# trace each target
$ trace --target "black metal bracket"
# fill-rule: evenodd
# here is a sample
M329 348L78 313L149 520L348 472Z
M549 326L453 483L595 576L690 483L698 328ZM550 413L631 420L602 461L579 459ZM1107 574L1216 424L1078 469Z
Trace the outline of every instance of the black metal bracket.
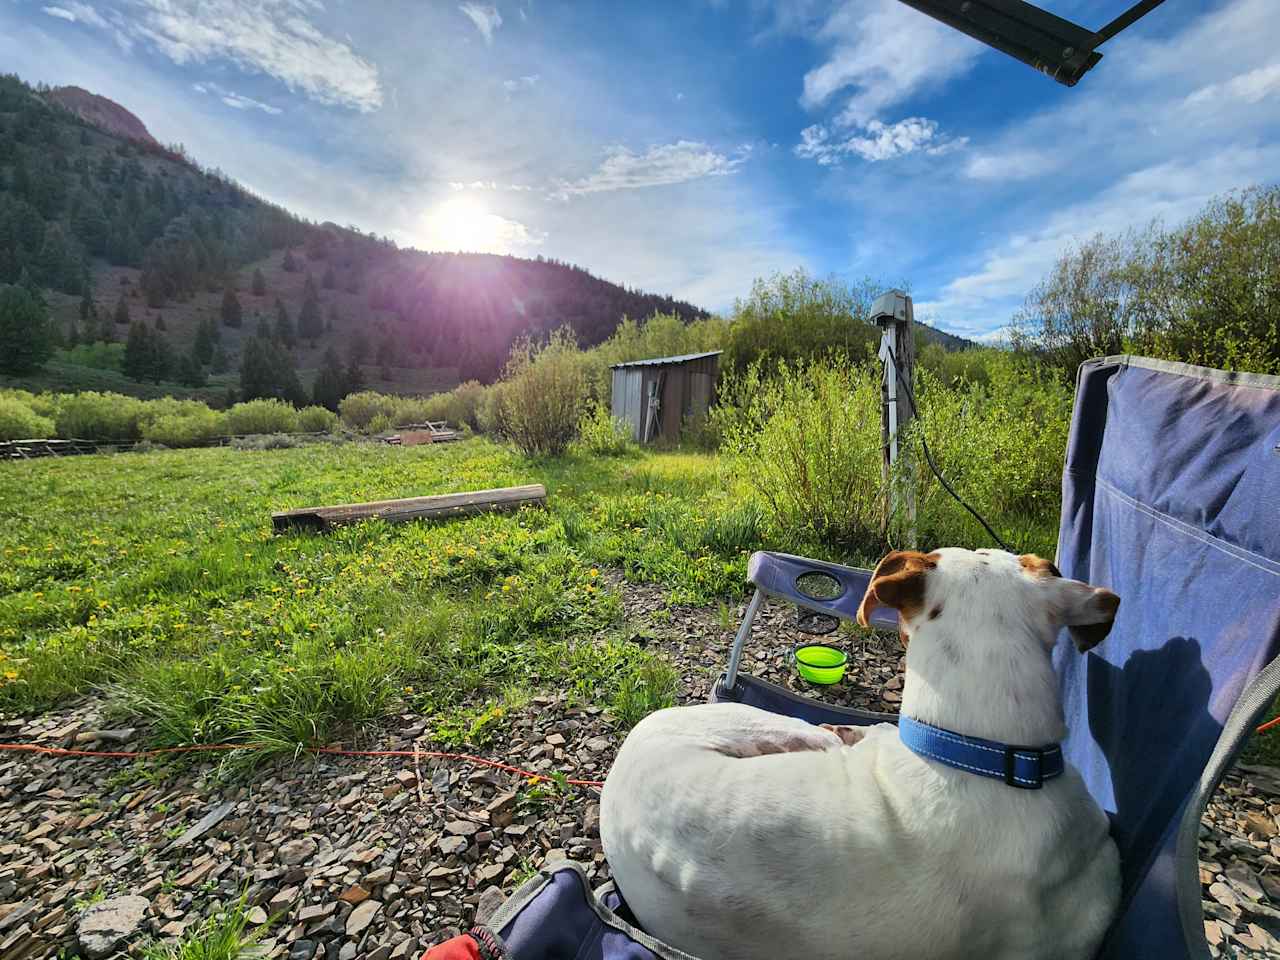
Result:
M1096 48L1161 4L1165 0L1141 0L1098 31L1091 31L1022 0L899 0L907 5L1029 65L1064 85L1073 86L1103 57Z

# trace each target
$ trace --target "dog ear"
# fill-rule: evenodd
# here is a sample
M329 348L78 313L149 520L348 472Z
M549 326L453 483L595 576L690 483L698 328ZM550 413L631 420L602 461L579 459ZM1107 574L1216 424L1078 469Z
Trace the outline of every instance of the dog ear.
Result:
M1105 588L1094 587L1079 581L1057 578L1045 581L1045 588L1049 590L1053 611L1060 623L1067 626L1077 650L1082 653L1094 647L1108 635L1113 625L1120 602L1119 596Z
M912 617L924 603L925 579L929 571L937 566L935 557L916 551L894 551L884 557L877 566L862 600L857 615L857 622L864 627L869 626L870 618L875 609L880 606L893 607L906 617Z

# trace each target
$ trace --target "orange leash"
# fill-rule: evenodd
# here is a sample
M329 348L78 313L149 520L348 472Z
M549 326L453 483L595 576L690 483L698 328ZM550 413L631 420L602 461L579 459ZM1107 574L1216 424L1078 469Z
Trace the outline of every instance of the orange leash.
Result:
M260 744L231 744L197 745L161 748L138 751L108 751L80 750L24 744L0 744L0 750L35 753L53 756L120 759L137 759L172 754L237 750L260 748ZM554 782L555 778L496 761L472 755L435 751L385 750L350 750L326 747L308 746L301 748L307 752L345 756L382 757L411 757L434 758L466 761L516 774L533 781ZM567 779L569 785L597 788L603 787L603 781Z

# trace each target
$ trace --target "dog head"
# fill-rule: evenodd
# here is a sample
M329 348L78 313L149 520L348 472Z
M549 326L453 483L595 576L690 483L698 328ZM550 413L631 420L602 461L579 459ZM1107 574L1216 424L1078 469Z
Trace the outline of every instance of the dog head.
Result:
M974 631L1030 633L1050 647L1061 627L1067 626L1078 651L1086 652L1104 639L1112 627L1121 599L1110 590L1063 578L1053 563L1033 555L1016 555L1002 551L947 548L927 553L897 550L884 557L877 566L858 610L858 623L867 627L871 613L880 605L897 609L904 644L918 631L931 624L963 634Z

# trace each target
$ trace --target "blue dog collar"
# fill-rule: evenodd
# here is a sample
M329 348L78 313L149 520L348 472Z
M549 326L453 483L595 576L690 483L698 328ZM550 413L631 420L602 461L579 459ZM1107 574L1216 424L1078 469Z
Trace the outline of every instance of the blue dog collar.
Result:
M1056 743L1040 747L1018 746L963 735L924 723L903 714L898 721L899 738L907 748L920 755L948 766L986 777L1003 781L1011 786L1023 789L1040 789L1045 781L1061 775L1065 769L1060 745Z

